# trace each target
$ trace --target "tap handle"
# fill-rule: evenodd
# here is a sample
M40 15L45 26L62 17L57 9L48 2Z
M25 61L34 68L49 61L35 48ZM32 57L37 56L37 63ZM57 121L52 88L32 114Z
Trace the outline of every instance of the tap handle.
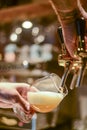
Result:
M85 50L85 39L84 41L85 32L86 22L84 18L78 18L76 21L76 27L78 38L79 42L78 40L78 53L86 51Z
M60 27L62 26L58 27L57 32L60 38L61 43L65 43L64 42L62 31L62 27Z
M72 58L71 58L67 49L64 42L62 30L62 29L61 25L59 28L58 26L57 33L60 39L61 43L61 49L62 49L61 53L58 57L58 64L61 66L66 66L67 62L72 60Z
M86 22L84 18L78 18L76 21L77 28L77 32L78 36L81 36L83 38L85 34L85 30Z
M63 32L62 31L62 27L60 27L62 26L58 27L57 32L61 42L62 50L62 55L68 56L69 54L64 43Z

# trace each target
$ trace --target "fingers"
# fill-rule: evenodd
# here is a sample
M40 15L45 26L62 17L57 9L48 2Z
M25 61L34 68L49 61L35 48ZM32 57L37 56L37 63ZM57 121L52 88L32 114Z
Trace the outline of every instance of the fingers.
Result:
M18 83L20 84L16 84L16 89L21 96L25 99L27 99L27 92L29 91L30 87L30 85L25 83Z
M63 26L63 31L64 41L67 49L71 57L73 58L76 50L77 50L77 41L76 43L77 39L77 38L75 26L75 22L72 22L70 23L67 25L68 24L64 25Z
M14 104L13 111L14 109L14 112L16 115L22 122L27 123L31 120L32 117L35 112L30 106L29 102L28 102L23 98L19 95L19 100L17 104Z
M23 98L19 93L18 95L18 99L16 99L16 102L21 105L24 110L29 111L30 109L30 105L28 101Z
M29 123L34 113L34 112L30 107L30 111L28 111L28 112L23 110L21 106L18 104L16 104L13 108L13 110L15 114L19 119L20 120L25 123Z
M69 53L71 58L74 59L76 59L75 54L75 52L77 48L77 41L76 43L77 38L76 33L76 29L75 18L77 13L76 11L77 5L77 1L72 0L74 1L73 2L70 0L63 0L65 1L57 0L59 1L55 0L51 0L51 2L50 2L52 6L58 17L58 19L62 27L63 31L64 42Z
M16 86L21 87L19 86L24 87L30 87L30 85L26 83L14 83Z
M83 7L80 1L81 0L77 0L77 5L82 15L86 20L87 18L87 13ZM83 0L82 4L84 2ZM87 7L87 4L85 4L86 5ZM87 3L87 2L86 1L86 3Z
M35 92L40 91L38 89L33 86L32 87L31 86L27 92L26 90L26 98L25 98L19 94L18 95L19 100L20 104L24 109L28 111L29 109L30 111L30 105L28 101L26 100L27 98L27 93L30 91Z
M0 108L12 108L13 106L13 105L9 103L9 104L5 102L0 101Z
M11 101L12 105L13 103L17 103L20 104L23 108L23 109L28 111L30 108L30 104L24 99L27 95L27 93L29 89L30 85L29 85L25 83L6 83L8 82L4 83L2 83L4 82L0 83L1 89L2 87L3 95L5 95L4 98L6 97L8 97L6 99L8 100L6 101Z
M29 91L34 92L38 92L39 90L33 86L31 87L30 87Z
M25 83L16 83L4 82L0 82L0 88L13 89L13 88L22 87L29 88L31 86L29 84Z
M8 82L4 83L2 83L4 82L0 83L1 95L0 95L1 97L1 101L2 101L4 102L0 102L1 106L1 108L13 108L13 109L15 113L15 108L14 110L15 106L19 111L16 112L19 112L14 114L18 115L18 119L19 118L22 120L23 117L20 117L20 113L23 113L24 117L30 119L31 119L32 115L33 117L34 111L35 110L32 110L29 103L26 99L27 95L28 90L29 92L30 85L29 85L25 83L6 83ZM24 123L26 120L25 118ZM19 107L16 107L17 106Z
M26 83L11 83L12 87L17 88L17 89L20 88L25 88L29 89L30 85Z

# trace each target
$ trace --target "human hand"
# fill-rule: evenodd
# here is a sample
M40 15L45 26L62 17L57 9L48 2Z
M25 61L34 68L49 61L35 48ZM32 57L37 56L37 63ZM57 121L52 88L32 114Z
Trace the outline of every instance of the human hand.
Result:
M69 54L72 59L77 59L75 60L79 59L78 55L76 55L78 44L78 40L76 28L76 19L79 17L81 17L81 13L83 17L87 19L87 14L82 7L80 3L80 0L76 0L77 1L71 0L63 0L65 1L57 0L59 1L55 0L49 0L58 18L58 20L60 23L62 28L64 41L66 48L69 53ZM85 2L84 6L87 8L87 4L86 4L87 2ZM81 0L82 2L82 6L84 1L84 0Z
M27 117L31 119L34 113L34 111L30 106L29 102L27 100L27 93L30 89L30 86L28 84L24 83L9 83L5 82L3 83L4 82L0 83L0 107L3 108L11 108L16 107L17 111L19 109L25 113L26 113ZM17 112L16 115L20 118ZM18 105L18 109L17 107ZM20 109L19 107L20 105Z
M77 55L75 55L77 51L78 42L77 37L76 27L76 23L75 22L77 21L73 20L67 23L63 23L62 26L63 32L64 42L67 50L69 54L72 59L77 59L79 58L75 56Z

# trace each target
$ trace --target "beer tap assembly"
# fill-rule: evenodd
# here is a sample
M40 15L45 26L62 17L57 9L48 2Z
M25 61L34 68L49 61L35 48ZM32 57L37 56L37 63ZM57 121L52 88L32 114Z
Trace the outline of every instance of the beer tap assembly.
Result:
M85 35L86 21L85 22L84 18L79 18L81 19L77 19L76 22L76 26L78 38L78 43L77 56L78 54L81 58L81 62L79 70L78 79L77 80L76 87L79 87L81 84L82 80L84 76L84 73L86 69L87 58L87 54L85 40Z
M65 46L62 33L62 29L60 26L57 31L60 38L62 50L61 54L58 56L58 63L59 65L64 67L65 68L64 73L61 80L60 87L64 87L65 85L66 80L69 73L71 69L72 65L72 58L70 57L68 52Z
M60 86L64 87L68 74L72 71L73 73L73 77L70 85L70 89L73 89L75 87L79 87L81 84L83 79L87 64L87 52L85 42L85 36L86 20L85 22L84 18L78 18L80 19L76 19L76 28L77 32L78 44L77 51L75 55L77 55L79 57L77 61L75 58L75 60L71 58L65 46L62 33L62 29L60 26L58 29L58 34L60 38L62 49L61 54L59 54L58 58L58 62L59 66L63 66L65 70L63 76L62 74L62 79L60 85Z

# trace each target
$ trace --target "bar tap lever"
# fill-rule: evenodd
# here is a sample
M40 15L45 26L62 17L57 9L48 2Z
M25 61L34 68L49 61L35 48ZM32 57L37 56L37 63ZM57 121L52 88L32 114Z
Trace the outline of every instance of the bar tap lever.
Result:
M65 85L66 80L70 70L71 62L69 61L67 61L65 66L65 70L61 80L60 87L64 87Z
M84 76L84 71L85 73L86 68L87 56L86 58L82 58L82 65L80 69L79 67L79 72L77 82L76 83L76 87L80 87L81 84Z
M62 50L62 55L68 55L69 54L64 43L63 35L62 31L62 27L60 27L62 26L58 27L57 32L60 39Z
M70 85L70 89L73 90L75 87L78 76L78 72L79 70L80 69L76 68L73 70L74 74L73 72L73 77Z
M64 44L64 41L62 31L62 27L60 27L62 26L58 27L57 32L59 36L61 43Z
M59 65L64 67L66 64L66 62L72 60L72 59L69 54L64 43L64 41L62 31L62 27L60 26L57 30L58 35L60 39L62 49L62 53L60 55L59 53L58 59L58 63Z
M71 66L72 62L72 60L68 52L64 43L64 41L62 31L62 27L60 26L57 31L58 34L61 42L62 50L62 54L59 55L58 60L59 65L64 67L65 70L61 80L60 87L60 88L63 87L64 88L67 77L70 71Z
M78 18L76 21L76 27L78 38L78 45L77 54L82 57L84 57L86 54L85 39L84 38L85 34L86 22L84 18Z

